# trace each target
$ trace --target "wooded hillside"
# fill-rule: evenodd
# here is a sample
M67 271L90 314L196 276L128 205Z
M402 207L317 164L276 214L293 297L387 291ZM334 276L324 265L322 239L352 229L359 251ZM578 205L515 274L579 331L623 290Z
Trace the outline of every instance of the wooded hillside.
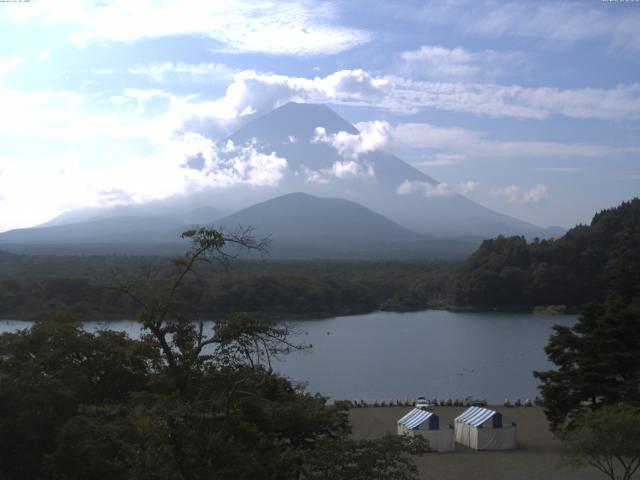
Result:
M455 305L485 308L490 307L510 307L563 304L572 307L604 299L612 273L631 256L640 255L640 199L636 198L617 207L600 212L595 215L590 225L579 225L567 232L563 237L553 240L536 240L529 244L523 237L499 237L483 242L479 249L457 270L450 288L450 300Z

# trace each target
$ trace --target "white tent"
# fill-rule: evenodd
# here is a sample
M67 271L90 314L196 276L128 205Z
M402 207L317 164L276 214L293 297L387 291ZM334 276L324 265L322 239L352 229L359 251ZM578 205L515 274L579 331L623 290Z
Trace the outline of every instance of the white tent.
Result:
M397 421L398 434L413 436L418 435L423 436L429 443L430 450L439 452L454 451L454 440L452 427L448 425L441 429L440 426L440 420L438 416L432 412L420 409L414 409Z
M505 419L501 413L489 409L478 407L470 407L455 419L455 441L476 450L502 450L515 449L517 444L516 437L516 425Z

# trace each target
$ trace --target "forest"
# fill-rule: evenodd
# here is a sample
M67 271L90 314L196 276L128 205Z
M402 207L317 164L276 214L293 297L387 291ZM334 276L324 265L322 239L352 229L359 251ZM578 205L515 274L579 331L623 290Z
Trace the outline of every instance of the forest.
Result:
M452 305L482 308L505 307L529 307L551 305L563 305L576 312L582 304L604 301L612 274L640 252L640 199L636 198L615 208L602 211L595 215L590 225L578 225L558 239L535 240L529 244L523 237L500 237L484 241L476 252L457 269L449 288L449 298Z
M360 261L281 261L267 260L236 261L229 267L217 264L198 265L193 276L181 285L181 294L198 304L202 317L219 318L230 312L260 312L280 318L310 318L362 313L378 310L404 311L443 307L447 300L447 289L455 264L442 262ZM0 253L0 318L31 320L45 318L51 311L64 311L83 319L110 319L133 318L137 312L137 306L111 286L122 278L153 283L162 282L171 266L171 259L166 257L110 256L35 256Z

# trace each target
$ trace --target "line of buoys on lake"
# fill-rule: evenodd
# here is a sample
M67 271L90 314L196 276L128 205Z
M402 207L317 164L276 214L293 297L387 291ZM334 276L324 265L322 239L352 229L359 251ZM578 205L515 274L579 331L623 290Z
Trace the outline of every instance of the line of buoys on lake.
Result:
M342 400L347 403L353 408L380 407L398 407L396 406L410 407L415 405L415 401L395 399L396 400L375 400L371 401L361 400ZM448 398L450 399L433 399L428 401L428 406L453 407L488 406L487 399L481 399L471 400L467 399L463 400ZM509 399L505 399L503 406L508 407L530 407L541 404L541 401L537 396L533 401L527 397L524 402L519 399L512 403Z

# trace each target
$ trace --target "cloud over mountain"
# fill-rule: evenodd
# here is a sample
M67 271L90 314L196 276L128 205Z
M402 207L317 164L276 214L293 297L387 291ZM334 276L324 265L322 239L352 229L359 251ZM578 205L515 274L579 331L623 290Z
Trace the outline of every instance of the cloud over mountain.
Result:
M504 197L509 203L539 203L547 200L551 197L545 185L540 184L529 188L524 188L517 185L510 185L500 190L495 191L496 194Z

